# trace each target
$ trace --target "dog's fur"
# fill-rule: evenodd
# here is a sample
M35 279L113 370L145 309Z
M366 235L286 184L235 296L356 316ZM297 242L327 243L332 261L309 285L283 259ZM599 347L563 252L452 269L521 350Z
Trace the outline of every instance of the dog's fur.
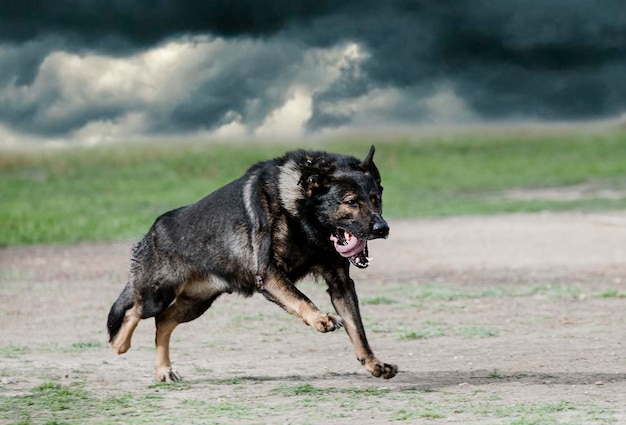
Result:
M110 344L120 355L128 350L133 332L140 319L156 317L156 372L158 381L169 381L181 378L172 368L169 356L170 334L178 324L196 319L223 293L238 293L248 297L257 291L320 332L328 332L345 327L359 361L374 376L388 379L396 375L397 367L378 360L368 344L361 318L354 283L349 274L350 263L361 268L367 267L367 240L388 236L389 228L382 216L382 186L379 172L373 161L374 145L363 162L351 156L315 151L298 150L286 153L283 157L255 164L242 177L219 189L194 204L170 211L158 217L148 233L133 249L129 281L112 307L108 317ZM336 314L323 313L293 284L309 274L325 279ZM357 246L348 252L349 240Z

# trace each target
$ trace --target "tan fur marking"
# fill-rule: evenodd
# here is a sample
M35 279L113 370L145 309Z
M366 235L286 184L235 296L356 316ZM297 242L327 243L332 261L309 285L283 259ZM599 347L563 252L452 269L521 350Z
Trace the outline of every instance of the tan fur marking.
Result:
M264 288L287 312L300 318L304 323L322 333L336 330L343 326L341 317L330 313L323 313L301 292L291 283L274 275L268 277L264 282Z
M155 368L157 380L164 382L181 379L180 377L172 368L169 353L169 349L171 334L178 324L175 320L166 319L164 320L157 320L157 328L155 341L156 347Z
M296 163L292 159L279 167L280 171L278 178L279 191L280 195L280 199L282 206L294 215L298 215L297 201L302 199L302 189L299 184L301 174Z
M140 308L136 305L127 311L126 312L123 321L119 331L115 337L110 343L110 346L116 350L117 354L122 354L128 351L131 346L132 335L140 320Z
M205 279L198 279L190 280L178 287L176 293L177 297L183 294L188 297L194 299L209 299L213 294L228 291L229 283L214 275L213 275Z
M179 324L188 320L193 320L196 316L192 318L188 317L189 308L193 308L194 300L210 299L219 294L228 290L228 283L216 276L211 276L206 279L199 279L191 280L182 285L177 292L177 297L169 307L155 318L156 328L155 342L156 346L155 367L157 380L164 382L181 379L180 375L172 369L169 350L171 335L174 330Z
M252 187L257 181L257 175L253 173L244 184L243 193L243 198L246 211L251 220L250 221L254 223L258 221L255 213L252 207L251 203L252 191Z
M243 189L243 197L245 209L248 216L253 226L257 226L258 223L258 219L254 210L251 203L252 201L252 188L253 184L257 183L257 178L256 174L251 176L246 182ZM252 249L252 258L258 258L258 248L259 242L257 237L258 233L257 228L252 232L253 238L251 245ZM245 247L245 244L241 245Z

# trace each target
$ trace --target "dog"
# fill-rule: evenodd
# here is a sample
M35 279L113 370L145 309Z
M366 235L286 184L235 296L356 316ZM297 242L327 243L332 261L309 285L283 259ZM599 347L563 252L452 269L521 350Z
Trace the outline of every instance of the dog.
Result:
M375 149L373 145L363 161L352 156L318 151L297 150L288 152L282 157L254 164L244 175L194 203L165 213L157 218L147 234L132 249L129 281L109 311L107 326L110 346L120 355L129 350L134 330L141 319L156 317L156 376L159 381L176 381L181 377L172 367L169 353L170 337L176 326L200 317L220 295L234 293L250 296L257 292L323 334L345 327L360 364L374 376L389 379L397 374L397 366L379 361L369 346L361 317L354 283L349 274L350 265L360 268L368 267L368 240L388 237L389 226L382 216L382 195L381 176L373 160ZM325 280L336 313L323 313L294 284L309 274Z

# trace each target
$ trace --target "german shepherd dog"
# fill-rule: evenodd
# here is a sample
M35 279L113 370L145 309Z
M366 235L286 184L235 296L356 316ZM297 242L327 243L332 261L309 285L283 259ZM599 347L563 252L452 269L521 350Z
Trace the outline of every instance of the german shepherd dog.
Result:
M368 343L362 322L354 283L349 274L350 263L359 268L368 267L368 240L388 237L389 226L382 216L382 190L380 173L373 161L374 149L373 145L363 161L351 156L315 151L295 150L275 159L255 164L244 175L193 204L170 211L158 217L145 237L133 247L129 281L109 311L108 324L109 343L120 355L129 349L132 335L140 319L156 317L156 374L159 381L179 380L180 376L172 368L169 352L170 337L176 326L200 317L220 295L234 293L250 296L257 291L322 334L345 327L359 361L373 376L388 379L396 375L397 367L376 358ZM336 314L321 312L294 284L307 275L325 279Z

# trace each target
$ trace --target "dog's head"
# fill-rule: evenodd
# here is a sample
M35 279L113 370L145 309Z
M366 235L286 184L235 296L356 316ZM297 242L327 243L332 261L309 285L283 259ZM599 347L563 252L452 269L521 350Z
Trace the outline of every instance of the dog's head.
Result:
M323 238L334 247L338 254L349 259L356 267L364 268L369 265L367 241L378 238L386 238L389 233L389 226L382 216L382 189L380 173L373 160L375 149L373 145L363 161L351 156L332 154L324 152L313 152L299 151L294 160L297 167L291 169L298 175L298 190L282 190L283 201L287 198L287 203L295 214L312 222L319 231L324 232Z

